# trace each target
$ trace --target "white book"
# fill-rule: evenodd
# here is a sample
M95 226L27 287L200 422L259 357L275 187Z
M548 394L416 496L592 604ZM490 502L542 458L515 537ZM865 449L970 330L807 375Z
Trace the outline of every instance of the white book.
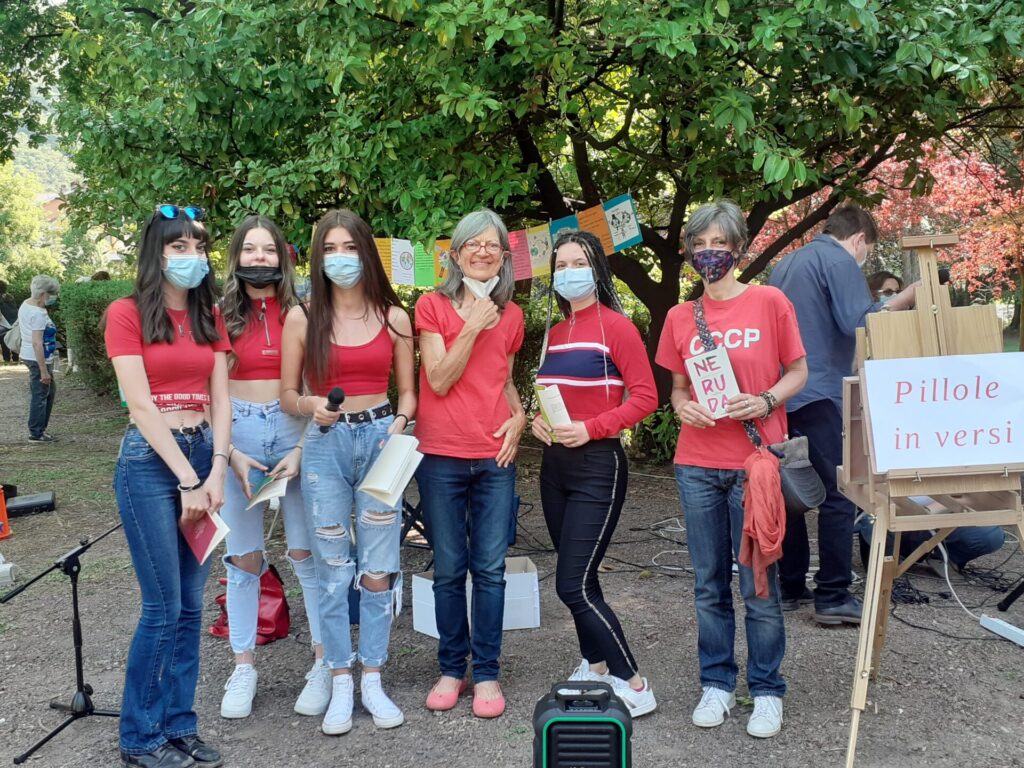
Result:
M377 459L367 473L358 490L374 497L390 507L397 505L423 457L417 449L419 442L415 436L401 434L392 434Z
M542 416L547 423L549 427L564 426L572 425L571 419L568 413L559 389L558 385L547 385L535 384L535 390ZM551 437L554 442L560 442L552 433Z
M715 349L686 359L685 364L692 388L699 403L709 410L713 418L718 419L728 415L725 410L730 398L738 396L740 391L725 347L716 347Z
M273 498L283 497L287 492L288 477L274 478L268 475L253 491L252 495L245 509L251 509L256 506Z

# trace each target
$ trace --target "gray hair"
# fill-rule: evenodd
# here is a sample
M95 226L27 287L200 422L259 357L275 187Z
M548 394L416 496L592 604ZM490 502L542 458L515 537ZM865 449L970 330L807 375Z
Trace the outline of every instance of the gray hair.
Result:
M694 239L715 224L721 229L736 257L740 256L747 244L748 232L746 222L741 210L735 203L727 199L722 199L701 206L693 212L686 225L683 237L683 245L687 255L692 257Z
M459 221L454 230L443 281L436 290L453 301L459 301L464 289L462 281L464 273L453 256L470 240L478 236L487 229L493 227L496 231L503 251L508 252L510 248L508 231L502 219L492 210L484 208L467 214ZM514 274L511 256L505 255L498 273L499 282L491 293L491 298L499 307L503 307L512 298L514 291Z
M56 279L48 275L41 274L33 277L30 285L31 295L32 299L38 299L44 294L57 295L60 291L60 284Z

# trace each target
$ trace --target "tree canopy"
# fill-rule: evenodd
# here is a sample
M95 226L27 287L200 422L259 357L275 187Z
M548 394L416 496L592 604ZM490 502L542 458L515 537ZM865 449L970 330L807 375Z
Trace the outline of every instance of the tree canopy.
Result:
M58 124L88 185L74 197L72 215L120 232L160 201L202 202L224 229L250 210L273 216L300 242L323 209L344 204L363 214L378 233L427 239L444 234L461 214L480 205L493 206L517 226L560 216L629 190L640 204L644 246L613 256L613 268L651 311L653 345L668 309L679 300L681 261L677 245L688 208L725 194L745 208L752 237L789 204L815 200L804 216L767 243L743 271L748 280L847 197L859 197L878 168L890 158L906 164L904 183L925 192L931 180L918 161L928 141L949 133L1019 128L1024 94L1024 11L1008 0L798 0L774 5L748 0L441 0L256 3L249 0L137 0L129 5L101 0L69 0L63 11L75 22L63 32Z

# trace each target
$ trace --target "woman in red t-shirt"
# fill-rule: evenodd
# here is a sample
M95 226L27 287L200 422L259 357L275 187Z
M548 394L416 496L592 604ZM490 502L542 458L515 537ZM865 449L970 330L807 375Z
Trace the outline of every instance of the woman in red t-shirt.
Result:
M226 358L231 346L220 314L214 305L214 283L207 259L208 238L199 208L162 205L145 223L141 233L135 287L131 297L113 302L105 315L105 343L132 420L121 445L114 482L119 510L142 595L142 614L128 653L120 725L120 749L124 766L171 768L194 764L220 766L220 754L197 737L197 718L193 705L199 669L199 646L204 587L211 561L200 564L179 532L179 519L196 521L222 507L231 423Z
M434 591L441 677L425 701L430 710L451 710L466 687L467 656L472 652L474 689L473 710L478 717L497 717L506 705L498 681L504 606L504 572L510 525L514 525L515 457L526 418L512 379L513 360L524 339L523 311L512 302L514 280L508 233L501 219L493 211L480 210L463 217L454 230L445 280L436 291L422 295L416 305L415 319L420 341L420 414L415 428L424 457L416 473L428 536L434 553ZM472 633L467 613L466 570L473 574Z
M768 567L769 597L757 598L752 568L738 562L744 521L744 462L753 450L753 429L767 445L783 441L787 427L783 403L802 389L807 377L806 359L793 307L779 289L739 283L733 270L747 242L747 226L740 210L733 202L721 201L697 209L686 224L684 250L703 282L704 297L672 308L667 315L655 361L673 373L672 405L682 421L674 467L687 529L688 547L695 573L695 598L698 623L698 650L703 694L691 718L700 727L717 727L735 704L736 666L734 654L735 621L731 586L733 561L738 565L748 647L747 684L755 706L746 728L750 735L763 738L774 736L781 728L785 683L779 671L786 644L776 565ZM727 397L726 414L716 418L697 398L685 361L705 352L704 336L725 350L740 393ZM700 394L713 395L726 389L725 363L719 363L715 375L705 377ZM706 330L697 321L703 312Z
M270 219L255 215L247 217L237 228L228 249L228 268L221 307L232 344L229 368L232 420L231 466L234 471L227 479L222 515L230 530L226 538L227 610L230 641L236 664L222 697L221 716L240 719L250 714L258 680L254 664L261 577L268 567L264 553L264 503L249 509L249 499L258 483L268 476L288 478L287 493L279 500L290 560L301 587L316 661L293 708L300 715L322 715L330 700L330 674L323 663L318 610L318 586L303 502L299 473L305 420L283 412L279 403L282 330L286 313L297 303L293 293L294 271L282 233Z
M391 434L402 432L416 411L412 325L389 281L367 223L350 210L328 211L317 224L310 259L311 300L308 308L295 306L287 315L282 338L281 402L286 413L313 419L306 431L301 467L307 523L312 530L312 551L319 583L319 612L325 663L333 675L330 700L321 729L332 736L346 733L352 728L353 684L351 669L358 657L362 665L361 700L379 728L395 728L404 722L404 714L383 691L380 672L387 659L391 620L401 606L400 534L402 522L401 501L391 506L358 489ZM360 590L358 654L352 649L348 602L352 582ZM397 414L386 396L392 373L398 393ZM344 402L329 409L328 395L341 389Z

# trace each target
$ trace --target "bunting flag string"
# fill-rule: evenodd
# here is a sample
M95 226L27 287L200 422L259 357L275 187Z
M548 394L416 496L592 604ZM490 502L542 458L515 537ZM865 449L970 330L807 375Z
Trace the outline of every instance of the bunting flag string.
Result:
M553 243L559 231L569 228L585 230L594 234L601 240L606 256L639 244L643 241L634 201L631 194L624 194L575 214L534 227L509 232L511 257L515 279L520 281L550 274L550 260ZM446 239L436 240L431 253L425 245L400 238L374 238L386 273L394 284L422 287L433 287L441 282L446 268L451 241Z

